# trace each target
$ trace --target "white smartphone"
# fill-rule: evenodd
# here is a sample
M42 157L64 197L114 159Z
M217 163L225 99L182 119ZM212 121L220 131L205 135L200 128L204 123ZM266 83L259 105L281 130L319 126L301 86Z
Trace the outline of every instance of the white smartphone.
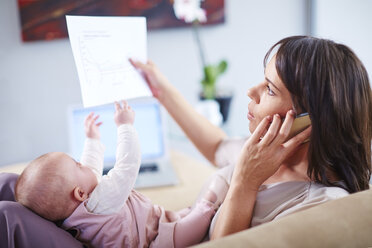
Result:
M311 121L309 117L309 114L305 112L306 113L304 113L297 115L292 125L289 135L287 139L288 140L296 135L307 128L307 127L311 125Z

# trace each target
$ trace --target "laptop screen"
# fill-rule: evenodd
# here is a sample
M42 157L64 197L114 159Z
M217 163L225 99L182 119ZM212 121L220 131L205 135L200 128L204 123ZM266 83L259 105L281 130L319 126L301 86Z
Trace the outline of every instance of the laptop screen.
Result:
M91 112L100 115L98 121L102 121L104 123L100 126L101 140L105 146L104 161L106 168L114 165L116 158L117 130L113 117L115 111L114 104L100 106L89 108L74 108L69 111L70 119L70 138L71 156L78 160L80 159L83 149L85 139L84 122L87 115ZM135 118L134 127L136 128L140 141L142 160L144 162L161 158L165 154L164 138L160 106L158 102L154 100L147 101L129 101L129 103L135 112Z

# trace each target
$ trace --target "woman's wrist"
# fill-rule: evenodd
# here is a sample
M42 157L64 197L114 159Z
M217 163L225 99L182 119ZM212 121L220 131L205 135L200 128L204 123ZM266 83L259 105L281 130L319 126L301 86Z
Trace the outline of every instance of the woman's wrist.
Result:
M233 180L230 185L229 193L230 192L231 192L229 196L230 197L235 197L239 199L240 197L244 197L247 195L251 195L249 196L256 195L257 195L260 186L254 185L256 184L251 184L248 182L235 181Z
M176 95L180 95L180 94L176 88L168 82L165 84L163 84L162 92L163 93L159 95L158 99L161 104L167 109L172 106L174 105L175 99L176 99L183 96L179 96L179 97Z
M224 203L221 207L220 213L216 222L216 225L212 235L211 239L215 239L234 233L244 230L250 227L254 207L257 194L257 190L245 189L245 185L241 184L231 184L228 192L225 198Z
M235 168L231 181L230 189L231 188L241 191L245 191L249 192L250 191L254 192L258 192L259 188L262 184L257 177L258 176L254 176L251 172L247 171L241 171L239 170L239 166L238 164Z

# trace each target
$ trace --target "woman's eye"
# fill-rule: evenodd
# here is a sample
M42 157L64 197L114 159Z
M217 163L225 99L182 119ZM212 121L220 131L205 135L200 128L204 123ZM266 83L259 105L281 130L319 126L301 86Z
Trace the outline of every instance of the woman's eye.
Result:
M267 89L268 93L270 96L274 96L275 94L271 89L269 85L267 85Z

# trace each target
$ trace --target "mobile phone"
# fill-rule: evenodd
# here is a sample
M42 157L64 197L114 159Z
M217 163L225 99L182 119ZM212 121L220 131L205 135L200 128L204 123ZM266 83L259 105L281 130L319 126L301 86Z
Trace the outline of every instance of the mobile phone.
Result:
M307 112L297 115L293 123L289 134L287 138L287 140L288 140L296 135L307 128L307 127L311 125L311 121Z

